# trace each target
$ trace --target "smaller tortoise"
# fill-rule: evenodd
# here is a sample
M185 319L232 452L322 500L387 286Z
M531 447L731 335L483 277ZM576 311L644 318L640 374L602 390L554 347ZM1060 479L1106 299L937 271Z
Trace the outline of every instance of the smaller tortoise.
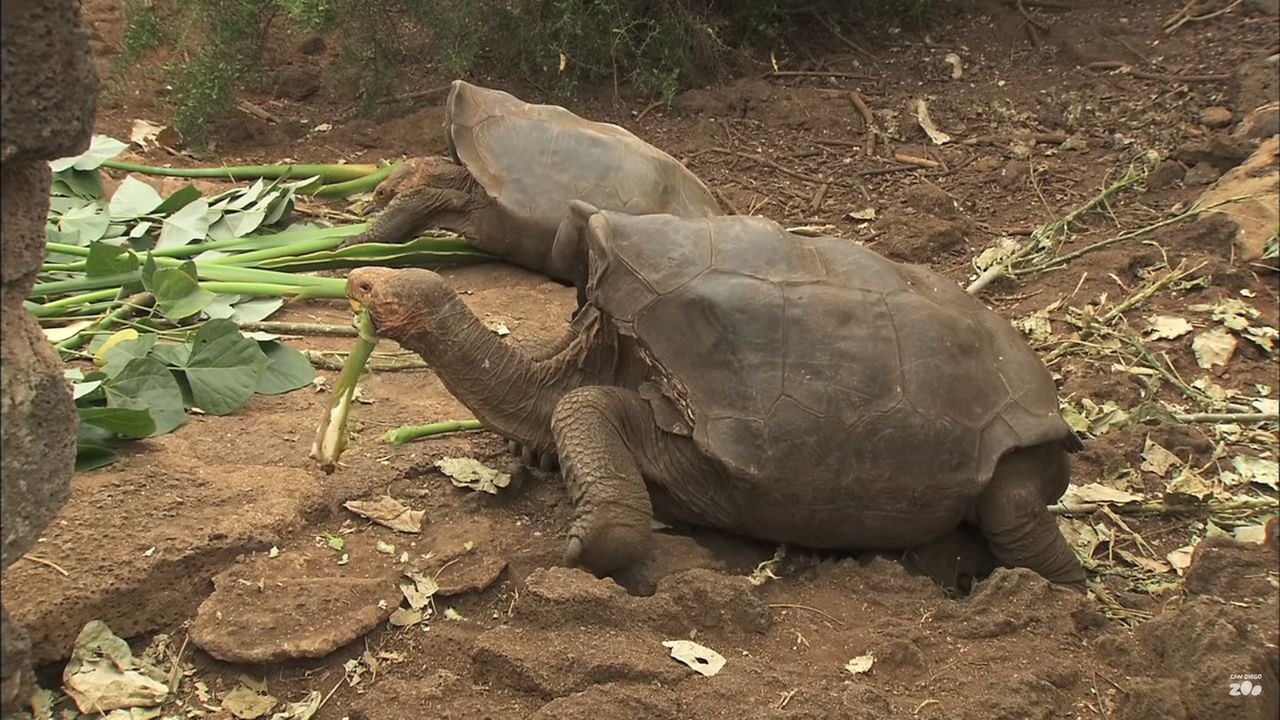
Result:
M551 250L555 235L571 200L583 200L599 207L634 214L663 213L692 217L722 214L718 203L704 183L676 159L616 125L586 120L559 106L526 103L508 93L455 80L447 101L445 126L449 157L412 158L375 189L375 204L386 208L367 231L348 240L347 244L370 242L391 243L406 242L427 229L439 228L459 233L479 249L567 284L572 272L552 261Z
M557 451L574 509L566 560L601 574L621 574L648 555L651 516L821 549L897 550L926 544L965 524L978 529L1002 564L1029 567L1052 581L1082 586L1084 571L1046 506L1061 497L1069 480L1069 454L1081 443L1061 417L1051 374L1012 325L943 277L923 267L896 263L840 238L795 236L768 219L736 215L693 219L665 215L629 216L574 202L556 240L556 255L580 257L578 285L585 300L564 339L537 358L525 356L486 330L437 273L418 269L360 268L348 275L348 295L368 308L379 333L424 356L448 390L503 436L541 452Z

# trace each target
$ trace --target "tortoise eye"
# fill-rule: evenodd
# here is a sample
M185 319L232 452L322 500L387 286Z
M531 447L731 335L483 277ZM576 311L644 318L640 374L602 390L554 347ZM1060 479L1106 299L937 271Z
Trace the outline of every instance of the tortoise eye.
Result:
M358 289L363 293L370 293L372 290L372 284L368 281L362 281L358 283Z

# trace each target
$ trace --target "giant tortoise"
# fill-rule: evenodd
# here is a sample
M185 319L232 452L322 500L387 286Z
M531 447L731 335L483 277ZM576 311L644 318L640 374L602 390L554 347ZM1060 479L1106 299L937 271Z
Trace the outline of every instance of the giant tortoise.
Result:
M557 239L557 255L586 257L576 277L585 298L565 339L540 358L525 357L485 328L438 275L422 269L361 268L349 274L347 295L369 309L378 333L425 357L448 390L503 436L541 451L557 451L575 512L566 559L601 575L625 571L648 555L651 516L816 548L901 549L928 543L963 524L979 529L1000 563L1031 568L1055 582L1083 585L1083 569L1046 508L1068 486L1069 454L1081 443L1061 417L1051 374L1010 324L945 278L921 266L896 263L841 238L796 236L768 219L733 215L693 219L664 215L630 216L574 202Z
M448 96L445 125L449 157L411 158L375 190L375 203L386 208L367 231L350 239L347 244L367 242L405 242L427 229L440 228L459 233L475 246L504 260L568 283L571 273L551 260L550 253L555 234L571 200L583 200L602 208L636 214L659 213L698 217L721 214L720 206L704 183L676 159L616 125L586 120L560 106L527 103L508 93L455 80Z

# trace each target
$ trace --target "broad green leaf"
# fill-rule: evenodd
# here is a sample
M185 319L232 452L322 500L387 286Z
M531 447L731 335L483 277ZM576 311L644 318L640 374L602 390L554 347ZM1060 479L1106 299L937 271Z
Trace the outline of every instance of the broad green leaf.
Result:
M152 254L148 253L145 260L143 262L140 274L140 280L144 289L149 292L153 292L153 286L154 274L158 267Z
M104 190L99 172L95 170L83 171L68 169L54 175L51 190L52 194L87 199L101 199L104 195Z
M225 214L219 222L220 225L224 225L230 237L242 237L251 233L263 224L266 215L265 211L242 211Z
M88 150L80 155L57 159L49 162L50 168L56 173L72 168L79 170L95 170L105 162L115 157L128 148L127 144L105 135L94 135Z
M152 435L161 435L172 431L185 422L186 414L181 391L172 372L157 360L149 357L131 359L119 373L104 384L109 407L121 407L150 410L156 426Z
M157 269L152 276L152 291L155 296L157 305L164 316L172 320L180 320L195 314L210 304L217 297L214 293L200 288L195 277L184 268L188 265L195 266L185 262L183 267L169 267Z
M205 238L209 229L208 202L199 197L165 219L156 245L156 249L184 246L193 241Z
M137 358L146 357L157 343L158 337L153 333L146 333L132 339L126 339L112 345L104 350L100 348L97 357L102 358L102 372L108 377L115 377L127 366L130 361Z
M152 212L163 203L163 198L152 186L136 178L132 175L128 175L117 189L110 200L109 207L111 216L116 219L130 218L148 214Z
M117 407L108 407L104 408L79 408L78 413L81 424L90 424L127 438L144 438L150 436L155 430L155 423L148 409Z
M150 221L142 221L135 224L129 233L129 238L141 238L151 229L154 223Z
M154 209L154 213L162 216L171 214L186 207L190 203L202 197L201 191L193 185L187 185L169 195L158 207Z
M86 443L78 443L76 449L75 472L85 472L119 462L120 456L108 446Z
M191 351L191 346L186 344L172 343L158 343L150 350L150 356L170 367L180 369L184 367L188 361Z
M194 404L209 414L224 415L239 409L254 393L268 361L256 342L242 336L235 324L229 320L215 319L209 321L198 330L193 340L192 353L183 370L190 385Z
M257 385L256 392L264 394L280 394L309 385L317 375L310 362L304 354L279 342L274 341L259 344L269 362Z
M103 384L104 380L94 380L90 381L77 382L72 384L73 400L78 401L83 398L87 398L94 394Z
M50 201L50 207L49 211L51 216L60 216L68 212L84 207L86 204L86 199L78 197L55 196L51 196Z
M90 244L86 264L85 274L89 277L96 277L130 273L138 269L139 261L136 255L127 248L100 242Z
M81 245L87 245L102 238L106 232L110 223L110 217L99 202L94 201L68 211L62 214L59 220L59 229L65 233L74 233L76 237L74 244Z
M230 319L237 323L246 323L261 322L281 308L285 301L281 298L257 298L241 302L234 306Z
M212 302L203 309L203 313L210 318L230 319L234 312L233 304L241 297L237 295L218 294Z

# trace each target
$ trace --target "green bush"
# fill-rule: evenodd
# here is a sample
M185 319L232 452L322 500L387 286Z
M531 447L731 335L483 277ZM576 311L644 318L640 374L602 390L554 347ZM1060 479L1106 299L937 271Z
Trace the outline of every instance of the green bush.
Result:
M507 76L516 75L568 97L582 84L605 81L670 101L683 88L720 79L733 60L755 47L772 49L796 35L801 43L810 41L816 13L839 25L853 18L863 27L916 22L922 18L930 0L473 0L170 0L160 11L157 0L126 0L126 45L130 52L145 53L163 41L184 48L185 61L170 68L175 127L196 146L206 141L210 120L231 108L234 88L252 73L260 52L282 26L328 35L338 47L338 71L369 109L386 100L398 70L413 64L428 66L443 76L458 76L480 67Z

